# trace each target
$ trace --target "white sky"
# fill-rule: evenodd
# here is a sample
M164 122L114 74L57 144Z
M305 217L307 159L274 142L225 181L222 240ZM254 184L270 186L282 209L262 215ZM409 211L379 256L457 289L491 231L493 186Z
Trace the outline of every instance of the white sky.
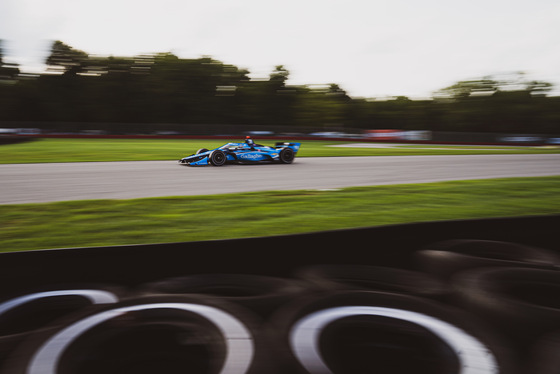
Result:
M6 60L19 63L24 71L39 71L48 54L51 40L59 40L93 55L131 56L142 53L171 52L183 58L195 58L208 55L225 63L248 69L253 77L267 77L276 65L284 65L290 72L289 84L318 84L337 83L352 96L375 97L403 95L413 98L431 96L432 92L461 80L516 71L524 71L529 79L545 80L555 84L555 93L560 94L560 0L285 0L281 1L257 0L0 0L0 39L4 39L4 52Z

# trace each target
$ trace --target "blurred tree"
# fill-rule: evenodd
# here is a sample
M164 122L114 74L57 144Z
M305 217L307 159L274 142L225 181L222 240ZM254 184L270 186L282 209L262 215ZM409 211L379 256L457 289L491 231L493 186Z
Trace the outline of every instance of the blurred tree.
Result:
M349 104L351 99L347 95L336 83L323 86L309 86L299 92L297 99L295 118L296 124L300 126L311 126L321 128L328 131L343 131L348 122L346 117L350 110Z
M551 103L551 100L546 100L546 94L552 89L552 84L542 81L527 80L523 72L516 72L506 74L496 75L468 81L462 81L436 92L433 97L440 102L440 109L444 109L439 126L441 130L452 131L542 133L551 124L544 119L546 109L542 107L542 102Z
M347 94L345 90L344 90L337 84L331 83L329 86L328 90L326 91L326 95L331 98L341 101L346 101L350 100L350 98Z
M498 90L504 92L504 91L511 92L524 92L531 95L544 95L552 88L552 84L542 81L533 81L527 80L525 72L520 71L501 75L493 78L498 81Z
M277 65L274 70L270 75L269 82L270 82L277 88L284 88L287 80L289 76L289 70L285 69L283 65Z
M198 124L202 128L207 124L252 125L280 128L287 125L309 126L330 131L343 131L350 128L485 132L546 133L560 133L560 98L547 96L553 85L543 81L528 80L523 73L502 74L458 82L434 93L434 100L419 101L400 96L387 100L353 99L336 83L317 86L291 86L287 84L290 73L283 65L277 65L266 80L249 80L248 71L210 58L183 59L171 53L161 53L132 57L107 57L91 56L56 40L47 59L48 72L37 77L20 75L17 65L6 63L0 41L0 109L0 121L51 121L64 131L71 131L81 123L95 123L96 127L116 133L150 133L160 129L186 132L186 124Z
M50 71L62 72L68 75L74 75L85 71L85 67L88 61L88 55L84 52L73 48L58 40L52 43L50 55L47 57L46 62Z
M289 77L289 71L282 65L277 65L273 71L269 74L269 79L264 81L262 80L251 81L244 85L244 94L243 108L249 115L248 122L254 125L275 126L280 126L293 123L293 117L295 97L295 90L285 84Z
M439 99L464 99L491 96L499 92L522 92L533 95L544 95L551 90L553 84L542 81L526 81L524 72L515 72L517 73L507 74L501 76L488 76L478 79L465 81L461 81L451 86L439 90L434 93L434 98Z
M486 76L485 78L458 82L451 86L439 90L434 93L434 98L455 99L465 99L474 96L488 96L493 94L498 90L499 82L493 80Z
M3 41L4 40L0 39L0 80L13 80L20 72L17 64L10 63L6 63L4 60Z

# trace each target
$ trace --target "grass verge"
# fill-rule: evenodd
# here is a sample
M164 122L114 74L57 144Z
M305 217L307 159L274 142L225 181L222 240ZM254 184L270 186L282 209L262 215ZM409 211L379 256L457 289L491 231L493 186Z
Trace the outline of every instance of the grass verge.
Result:
M540 177L446 182L423 184L348 188L335 191L303 190L299 191L247 193L230 195L136 199L132 200L99 200L36 204L6 205L0 206L0 252L37 249L173 242L276 235L425 221L554 214L560 213L560 177Z
M207 140L173 139L38 139L33 141L0 146L0 163L32 163L63 162L116 161L176 160L190 154L201 148L215 149L229 141L212 139ZM315 141L300 141L303 145L297 157L352 156L422 155L479 154L560 153L560 147L484 147L470 146L402 145L392 148L358 148L332 147L349 142ZM276 140L262 140L257 142L272 146Z

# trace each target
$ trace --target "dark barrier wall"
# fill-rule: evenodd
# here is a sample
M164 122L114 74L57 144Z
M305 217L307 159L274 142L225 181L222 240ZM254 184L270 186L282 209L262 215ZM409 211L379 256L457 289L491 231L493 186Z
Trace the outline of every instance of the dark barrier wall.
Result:
M132 285L165 277L202 273L233 273L290 276L293 270L302 266L314 264L355 264L412 268L411 254L430 243L452 239L477 239L513 242L560 251L560 234L557 230L560 225L560 215L545 216L432 222L344 230L285 236L264 237L230 240L141 245L46 250L6 253L0 255L1 291L13 292L15 287L25 288L45 283L62 282L105 282Z

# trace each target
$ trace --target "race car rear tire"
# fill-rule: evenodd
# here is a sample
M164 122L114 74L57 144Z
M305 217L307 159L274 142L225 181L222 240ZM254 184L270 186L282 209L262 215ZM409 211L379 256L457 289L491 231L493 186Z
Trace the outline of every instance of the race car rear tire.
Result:
M281 150L279 154L279 158L282 163L288 164L292 163L295 157L294 151L290 148L285 148Z
M220 150L216 150L211 153L209 157L210 163L214 166L220 166L224 165L227 159L227 158L224 152Z
M203 153L208 151L208 149L204 148L200 148L202 149L197 150L196 154L198 154Z

